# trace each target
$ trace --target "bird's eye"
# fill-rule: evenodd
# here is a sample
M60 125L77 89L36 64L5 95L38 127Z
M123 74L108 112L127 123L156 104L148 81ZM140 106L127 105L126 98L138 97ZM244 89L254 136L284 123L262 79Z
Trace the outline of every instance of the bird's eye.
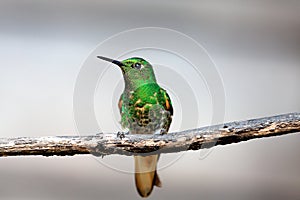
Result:
M139 63L135 63L134 66L136 69L141 69L142 65Z

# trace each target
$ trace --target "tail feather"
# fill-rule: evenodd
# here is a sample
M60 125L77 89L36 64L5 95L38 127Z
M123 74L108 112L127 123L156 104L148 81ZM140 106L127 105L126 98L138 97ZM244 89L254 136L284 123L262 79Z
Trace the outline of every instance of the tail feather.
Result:
M154 185L158 187L162 187L162 184L158 175L157 171L155 171L155 181Z
M145 156L145 157L140 156L136 156L134 157L135 161L135 181L137 190L139 194L143 197L148 197L151 193L153 189L154 185L160 187L161 187L161 183L156 170L156 166L158 158L158 155L153 155L149 156Z

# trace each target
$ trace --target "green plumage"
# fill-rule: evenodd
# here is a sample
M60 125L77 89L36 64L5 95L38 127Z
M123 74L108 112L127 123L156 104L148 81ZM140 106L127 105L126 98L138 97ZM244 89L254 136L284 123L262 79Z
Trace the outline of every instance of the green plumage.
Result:
M122 69L125 82L125 89L120 99L121 103L120 111L121 115L121 123L124 128L128 128L131 133L136 134L153 134L158 132L162 133L166 133L168 130L172 120L173 110L170 98L166 91L159 86L156 81L152 66L148 62L141 58L131 58L126 60L122 61L124 65Z
M145 85L138 88L134 91L128 92L124 92L121 97L122 101L121 114L121 123L123 127L128 128L132 133L137 134L152 134L159 130L162 134L168 131L171 121L172 111L171 107L167 108L166 102L170 102L170 98L164 89L160 88L158 84L154 83L149 84Z

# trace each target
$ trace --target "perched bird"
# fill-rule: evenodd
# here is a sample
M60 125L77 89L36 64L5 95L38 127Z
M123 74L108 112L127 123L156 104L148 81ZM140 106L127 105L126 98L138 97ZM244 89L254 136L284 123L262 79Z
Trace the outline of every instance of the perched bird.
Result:
M171 100L167 92L157 84L157 83L153 68L151 64L142 58L134 57L121 61L115 60L101 56L97 56L98 58L112 63L120 67L124 78L125 84L124 90L120 97L118 106L121 114L121 124L123 128L127 128L131 134L163 134L168 132L172 120L173 110ZM134 156L135 164L135 181L137 190L142 197L146 197L149 196L153 189L154 185L161 187L161 183L158 176L156 169L158 159L158 155L152 155L148 156Z

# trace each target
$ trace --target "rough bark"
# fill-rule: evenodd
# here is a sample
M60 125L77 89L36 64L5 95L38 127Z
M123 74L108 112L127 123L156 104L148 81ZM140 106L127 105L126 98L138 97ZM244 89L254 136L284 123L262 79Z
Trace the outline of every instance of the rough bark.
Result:
M128 155L139 154L146 155L160 153L170 153L191 150L197 150L203 148L210 148L217 145L222 145L241 142L251 139L281 135L296 132L300 132L300 113L292 113L281 115L243 121L234 122L177 132L169 133L165 135L142 135L120 134L125 138L121 138L117 133L103 134L104 133L88 136L55 136L30 138L26 137L12 138L4 138L0 139L0 156L40 155L47 156L60 155L58 156L81 154L93 154L98 156L102 156L114 154Z

